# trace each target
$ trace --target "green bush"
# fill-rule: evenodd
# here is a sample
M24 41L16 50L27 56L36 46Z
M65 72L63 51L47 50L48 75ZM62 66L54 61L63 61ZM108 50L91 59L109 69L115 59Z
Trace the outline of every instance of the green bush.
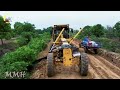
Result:
M29 48L33 49L38 52L38 51L42 51L42 46L43 46L45 42L43 41L39 38L34 38L36 39L32 39L30 43L28 44Z
M20 37L17 39L17 44L18 42L19 46L23 46L28 44L27 43L26 38Z
M29 44L28 43L29 48L33 49L37 52L35 53L38 53L46 48L47 44L50 39L50 34L46 33L42 34L44 35L41 35L37 38L33 38Z
M30 63L35 60L35 54L36 54L33 49L28 48L30 47L24 46L19 48L16 50L16 51L8 53L3 56L2 60L4 63L5 64L10 64L17 61L24 61Z
M114 41L114 40L102 37L102 38L91 37L91 40L98 42L100 42L102 44L102 48L106 49L110 51L120 53L119 49L120 51L120 42Z
M0 60L0 73L1 71L0 76L0 78L5 78L4 75L6 71L10 72L11 71L27 71L27 66L32 64L32 62L34 62L36 60L38 53L42 51L46 47L48 42L50 39L50 35L48 33L44 33L46 34L41 35L37 38L32 39L28 44L28 45L20 47L15 51L14 52L6 53ZM29 76L28 73L27 76Z
M3 65L1 69L0 70L1 74L0 72L0 78L6 78L5 72L6 73L7 72L18 72L25 71L26 75L25 74L25 78L28 78L28 74L30 73L27 73L27 68L25 68L29 65L25 62L23 61L19 61L15 62L11 64L9 64ZM14 79L16 78L18 77L14 77ZM6 77L8 78L9 78L11 77Z

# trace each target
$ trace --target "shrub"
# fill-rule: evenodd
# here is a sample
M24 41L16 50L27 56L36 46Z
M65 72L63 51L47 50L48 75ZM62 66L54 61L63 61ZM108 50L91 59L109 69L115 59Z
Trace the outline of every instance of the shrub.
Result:
M27 45L27 43L26 38L20 37L17 39L17 43L19 44L19 46Z
M10 72L11 71L18 71L16 72L21 71L27 71L27 66L32 65L32 61L33 62L36 60L38 53L42 51L47 45L47 44L50 39L50 35L46 33L42 35L41 35L37 38L32 39L28 44L28 45L20 47L15 51L14 52L6 53L0 60L0 73L1 71L0 76L0 78L5 78L4 74L5 74L6 71ZM29 76L29 73L26 75Z

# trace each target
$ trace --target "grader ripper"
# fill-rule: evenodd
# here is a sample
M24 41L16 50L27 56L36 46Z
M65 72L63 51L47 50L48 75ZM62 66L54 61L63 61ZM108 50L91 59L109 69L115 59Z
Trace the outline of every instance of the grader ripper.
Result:
M70 67L77 64L79 68L80 72L81 75L83 76L87 76L88 72L88 59L86 54L84 53L80 53L79 48L74 45L71 43L74 38L76 38L76 36L83 30L81 30L72 38L71 39L69 35L70 29L68 24L66 25L54 25L53 31L52 35L53 43L47 56L47 73L48 77L53 77L51 76L55 75L55 68L57 64L57 63L61 63L66 67ZM78 61L76 59L77 57Z

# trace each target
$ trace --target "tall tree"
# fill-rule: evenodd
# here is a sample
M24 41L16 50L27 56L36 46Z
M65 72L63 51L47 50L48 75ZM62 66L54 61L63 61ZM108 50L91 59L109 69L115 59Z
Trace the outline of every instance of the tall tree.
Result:
M9 22L4 21L4 19L1 15L0 17L0 37L2 45L3 45L3 39L7 39L10 38L11 26Z
M18 41L20 45L20 46L28 44L31 39L38 36L38 34L35 29L35 25L27 22L21 23L22 22L17 22L14 24L14 28L17 33L20 37Z
M95 35L97 37L103 36L105 32L104 29L104 27L100 24L95 25L93 26L91 32L92 30L93 35Z
M120 42L120 21L116 23L113 28L115 34L119 39Z
M115 37L115 34L113 30L113 27L107 25L107 28L105 30L105 34L107 38L111 38Z
M88 25L84 27L82 31L78 36L79 39L82 39L86 36L91 36L92 34L91 30L92 28L93 27ZM78 32L77 30L76 34Z
M91 36L92 32L91 33L92 26L87 25L87 26L84 27L83 30L84 35L89 36Z
M15 22L14 27L16 34L20 35L22 33L23 29L23 23L19 22Z

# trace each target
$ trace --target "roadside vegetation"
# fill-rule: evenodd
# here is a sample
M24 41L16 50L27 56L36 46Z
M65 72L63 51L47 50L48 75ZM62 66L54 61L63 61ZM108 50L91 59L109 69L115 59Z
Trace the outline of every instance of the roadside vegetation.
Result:
M85 36L89 36L91 39L92 40L98 42L100 42L102 44L102 48L106 49L106 50L118 53L120 53L120 22L117 22L113 27L109 26L105 27L100 24L94 25L95 26L90 26L88 25L84 27L82 32L81 33L77 38L83 40L83 39Z
M25 71L26 73L25 78L29 78L30 74L30 72L28 70L28 66L32 65L32 64L37 58L38 54L42 51L47 47L47 43L50 41L51 37L50 33L51 27L45 28L42 30L38 31L38 29L35 29L35 28L34 24L33 24L26 22L23 23L17 22L14 25L14 29L11 29L11 28L10 24L3 26L4 27L0 29L1 34L0 35L1 43L0 47L2 53L6 48L9 48L14 47L14 50L9 50L7 53L7 51L3 54L1 55L0 60L0 78L2 79L6 78L5 76L6 72L23 72ZM0 26L4 25L5 24L3 20L3 17L0 17ZM9 43L5 41L9 40ZM6 77L9 78L11 77ZM15 78L17 77L12 77Z

